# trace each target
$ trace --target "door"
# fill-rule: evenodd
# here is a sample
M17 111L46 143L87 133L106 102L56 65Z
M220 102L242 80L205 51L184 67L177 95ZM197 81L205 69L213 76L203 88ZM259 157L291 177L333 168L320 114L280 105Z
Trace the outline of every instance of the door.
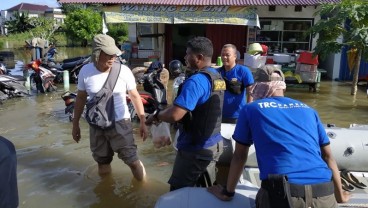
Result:
M223 45L228 44L234 44L237 48L241 55L242 56L238 59L242 59L245 51L246 43L246 38L247 40L246 34L247 26L235 25L212 25L208 24L210 25L206 25L206 37L207 37L213 42L214 52L212 60L212 63L216 63L216 61L217 57L221 55L221 50Z

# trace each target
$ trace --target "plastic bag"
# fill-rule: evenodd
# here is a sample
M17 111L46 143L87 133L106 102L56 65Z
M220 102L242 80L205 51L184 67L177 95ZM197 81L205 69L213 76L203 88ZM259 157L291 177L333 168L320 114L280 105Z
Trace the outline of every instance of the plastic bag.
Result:
M160 148L169 145L171 145L172 141L171 142L170 124L166 122L162 122L156 125L154 123L151 127L151 130L152 140L155 148Z

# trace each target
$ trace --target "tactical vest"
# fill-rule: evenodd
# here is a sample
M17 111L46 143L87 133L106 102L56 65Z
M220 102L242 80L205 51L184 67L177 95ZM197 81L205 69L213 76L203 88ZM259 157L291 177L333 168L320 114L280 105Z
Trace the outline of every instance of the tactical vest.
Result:
M228 80L225 75L226 71L224 68L225 67L221 67L220 69L219 67L219 71L223 78L226 84L226 90L230 92L231 93L238 95L244 92L245 88L244 84L243 84L242 80Z
M220 132L221 128L222 113L222 109L224 97L224 91L226 88L225 83L223 79L220 74L211 72L207 70L201 71L196 72L198 73L202 73L210 77L211 81L211 94L208 100L204 103L200 105L197 105L193 111L187 112L181 121L183 129L187 132L191 134L193 138L207 138L212 136ZM181 93L181 86L186 82L184 81L179 88L178 95Z

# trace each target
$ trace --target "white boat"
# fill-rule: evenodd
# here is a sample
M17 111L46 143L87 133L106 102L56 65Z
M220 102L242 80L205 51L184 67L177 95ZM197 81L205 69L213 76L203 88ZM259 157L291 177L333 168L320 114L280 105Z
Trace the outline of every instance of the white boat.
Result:
M230 208L240 207L249 208L255 207L255 200L256 194L260 186L259 173L255 153L254 144L250 149L246 166L236 188L236 194L231 202L227 202L221 201L207 191L206 188L192 187L188 187L169 192L161 196L155 204L155 208L200 208L204 207L219 208L225 207ZM359 125L353 124L348 128L340 128L333 125L326 125L325 129L330 139L332 152L340 170L348 170L363 183L368 185L368 125ZM225 139L224 141L225 147L224 153L220 159L219 164L225 164L230 162L233 149L235 145L235 141L231 139L235 128L235 124L222 124L221 129L221 133ZM339 204L339 207L368 207L368 189L355 188L349 202L344 204Z

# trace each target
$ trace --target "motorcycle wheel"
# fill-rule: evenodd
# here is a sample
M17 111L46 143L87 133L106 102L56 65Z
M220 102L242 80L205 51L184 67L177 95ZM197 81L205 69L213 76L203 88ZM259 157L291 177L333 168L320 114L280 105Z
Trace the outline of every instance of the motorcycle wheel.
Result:
M69 114L69 121L72 122L73 120L74 115L72 114L73 113Z

